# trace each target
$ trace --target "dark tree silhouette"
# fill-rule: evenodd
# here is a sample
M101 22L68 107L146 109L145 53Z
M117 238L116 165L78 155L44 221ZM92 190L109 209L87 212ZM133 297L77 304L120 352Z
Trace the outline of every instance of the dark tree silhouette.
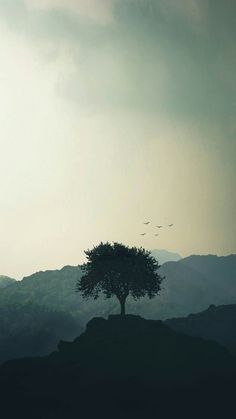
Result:
M146 295L152 299L160 290L160 286L163 279L158 273L159 265L155 258L151 257L151 252L147 251L143 248L129 247L119 243L101 243L90 250L85 251L87 262L82 265L83 275L77 284L77 291L82 293L83 298L87 298L91 297L97 299L100 293L104 294L107 299L115 295L121 304L121 315L125 315L125 306L126 298L130 295L136 300Z

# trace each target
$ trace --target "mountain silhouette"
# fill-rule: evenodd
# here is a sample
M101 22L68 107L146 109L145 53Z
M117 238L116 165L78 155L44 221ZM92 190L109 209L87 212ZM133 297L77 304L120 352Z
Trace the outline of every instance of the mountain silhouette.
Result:
M152 256L158 260L159 264L163 264L170 261L178 261L182 258L181 257L178 253L170 252L166 250L162 249L155 249L151 251L152 255Z
M0 363L10 359L19 358L27 356L35 356L46 355L55 350L59 339L72 339L77 335L83 331L78 321L69 314L63 311L53 310L29 302L24 304L14 303L14 305L7 305L0 308Z
M10 277L2 275L0 275L0 288L5 288L9 286L14 284L16 281L16 280Z
M208 309L196 314L191 314L186 317L169 319L165 322L169 327L178 332L193 336L201 337L209 340L213 340L226 347L236 355L236 305L222 305L220 306L210 305Z
M236 255L231 255L223 257L219 257L214 255L198 256L193 255L176 262L168 262L163 265L162 271L166 277L163 287L163 291L160 296L161 307L157 309L157 313L161 314L160 318L167 318L183 316L201 311L208 308L212 304L219 305L236 303ZM155 303L152 300L151 304Z
M159 296L151 300L143 298L136 302L129 300L127 306L127 311L133 314L139 314L147 318L162 319L183 316L206 309L212 304L219 305L236 303L236 255L221 257L209 255L210 256L191 256L176 262L169 262L162 264L161 273L166 277L162 285L162 290ZM2 290L0 294L0 307L9 304L30 302L53 309L67 312L75 316L79 316L81 324L85 325L90 318L97 315L106 316L112 313L118 313L119 308L115 300L107 301L103 299L84 301L80 295L75 293L76 283L82 274L80 267L66 266L62 269L36 273Z
M179 334L171 330L160 321L145 320L140 317L131 315L122 320L119 316L109 316L108 320L101 318L94 318L88 324L84 333L72 342L60 342L57 350L48 357L11 361L0 367L0 393L2 397L1 409L3 413L7 409L8 417L41 418L58 418L89 417L142 418L153 418L162 415L169 417L197 417L205 418L209 414L219 413L223 408L225 414L232 408L235 383L236 359L228 353L226 349L213 342Z
M56 348L57 339L66 337L72 339L76 337L82 331L89 319L96 316L106 317L110 314L115 314L119 312L119 305L115 299L106 300L102 298L87 301L82 298L80 294L75 292L77 280L81 277L82 273L80 267L66 266L63 269L36 273L19 281L11 281L11 285L1 289L0 296L0 362L13 357L32 355L44 355ZM175 317L181 317L206 310L211 304L220 305L236 304L236 256L232 255L224 257L210 256L191 256L175 262L164 263L161 268L161 274L165 276L160 295L152 300L143 297L138 301L127 298L127 313L137 314L150 319L169 319ZM54 339L46 339L45 331L49 328L53 332L51 326L55 317L53 312L67 316L68 328L70 335L66 335L64 326L60 328L60 321L57 322L57 331ZM38 344L30 353L27 349L29 340L27 329ZM38 315L40 308L43 314L44 324L40 319ZM12 342L20 342L14 345Z

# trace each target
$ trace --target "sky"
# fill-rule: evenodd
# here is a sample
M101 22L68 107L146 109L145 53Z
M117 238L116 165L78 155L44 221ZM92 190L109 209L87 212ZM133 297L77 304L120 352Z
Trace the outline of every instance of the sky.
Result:
M0 273L19 279L36 271L60 268L65 265L77 265L84 260L83 251L102 241L117 241L132 246L142 246L148 249L165 249L179 252L183 257L192 254L212 254L225 255L236 252L236 197L235 193L236 161L236 2L232 0L0 0ZM157 225L164 225L156 238ZM173 228L165 227L174 222Z

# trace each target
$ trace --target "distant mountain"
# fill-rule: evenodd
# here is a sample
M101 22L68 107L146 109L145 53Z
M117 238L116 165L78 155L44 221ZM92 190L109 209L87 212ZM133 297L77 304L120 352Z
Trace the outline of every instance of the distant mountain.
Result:
M76 283L81 276L82 272L79 266L66 266L60 270L55 270L39 272L25 278L21 281L17 281L13 286L3 289L0 295L0 308L14 303L23 304L30 302L42 307L45 307L51 310L58 310L68 313L76 318L80 317L81 323L85 324L89 319L95 315L99 314L107 316L111 310L111 301L106 301L104 304L104 299L100 298L96 301L91 300L87 301L83 299L80 294L76 293Z
M139 314L147 318L164 319L186 316L191 313L196 313L206 309L212 304L218 305L229 304L236 304L236 255L232 255L221 257L211 255L207 256L192 256L182 259L177 262L168 262L163 264L160 271L165 277L160 295L151 300L144 298L130 305L129 310L133 313Z
M172 329L179 333L183 333L191 336L195 336L210 340L214 340L220 344L225 346L229 349L236 355L236 304L232 305L226 305L218 306L212 305L206 310L196 314L192 314L186 317L180 318L175 318L167 320L166 323Z
M158 417L205 418L216 417L219 411L229 418L235 406L236 359L217 343L182 335L171 330L160 321L145 320L138 316L128 316L125 320L117 316L109 316L108 320L101 318L94 318L88 324L85 332L73 342L60 342L58 349L48 357L10 361L0 368L1 411L4 417L11 418L19 417L30 418L71 419L75 417L129 419L144 418L153 419Z
M192 313L197 313L207 309L210 304L220 305L236 304L236 255L221 257L210 256L191 256L175 262L168 262L163 264L160 270L165 277L160 295L151 300L145 298L135 301L130 297L127 301L127 313L140 315L148 319L167 319L186 316ZM8 331L4 336L4 342L9 342L8 337L17 336L17 331L25 327L28 323L27 304L41 308L43 312L48 312L48 323L50 318L50 313L56 312L63 313L79 326L73 329L72 338L79 332L92 317L99 316L106 317L110 314L119 313L119 302L114 298L107 300L101 297L96 300L84 300L79 293L76 293L76 283L82 274L80 267L66 266L63 269L36 273L0 290L0 316L4 316ZM37 316L33 316L32 320L35 324L30 327L39 333ZM44 353L45 343L42 343L38 353ZM64 336L65 328L61 327L61 336ZM60 337L60 328L58 327L56 336ZM23 350L19 349L20 356L24 355ZM46 329L46 320L41 329ZM6 343L4 353L8 353ZM15 322L11 321L15 315ZM0 336L2 327L0 323ZM22 309L17 309L19 304ZM4 345L2 339L0 345Z
M7 276L0 275L0 288L4 288L9 286L15 283L16 281L16 280Z
M223 257L219 257L214 255L208 255L204 256L189 256L176 263L167 263L164 267L164 272L167 279L165 284L169 291L169 300L178 307L177 311L187 314L205 309L211 304L219 305L236 303L236 255L231 255Z
M28 356L38 356L47 355L51 352L56 349L59 340L64 336L64 339L72 339L82 332L79 322L69 314L64 312L43 307L30 302L22 304L16 302L0 307L0 363L10 359Z
M64 336L65 339L72 339L82 332L84 326L91 317L100 313L106 316L113 311L114 300L105 302L101 299L94 301L85 301L76 291L76 282L82 273L79 267L67 266L60 270L39 272L25 278L21 281L17 281L10 286L1 289L0 296L0 363L8 359L17 358L25 356L39 356L47 354L56 349L57 343Z
M21 304L31 302L41 306L48 307L52 309L59 310L57 309L68 311L68 309L72 312L78 310L78 295L75 294L76 281L79 277L81 273L78 267L65 266L64 269L39 272L35 273L30 276L26 277L21 281L17 281L13 286L3 290L0 294L0 307L5 304L10 304L14 302Z
M156 249L152 251L152 256L157 259L157 260L161 265L169 261L179 261L181 258L181 256L177 253L170 252L166 250L160 249Z
M209 255L210 256L191 256L175 262L167 262L162 265L160 271L165 277L160 295L151 300L144 298L134 302L130 297L127 302L127 312L134 314L139 314L147 318L162 319L185 316L191 313L196 313L208 308L210 304L220 305L225 304L236 304L236 255L221 257ZM31 302L38 305L52 309L66 312L75 317L79 317L81 325L85 325L90 318L99 315L106 316L110 314L119 312L119 305L115 298L107 300L101 297L97 300L84 300L76 291L76 283L82 274L80 267L66 266L63 269L36 273L20 281L16 281L13 285L2 290L0 294L0 307L10 304Z

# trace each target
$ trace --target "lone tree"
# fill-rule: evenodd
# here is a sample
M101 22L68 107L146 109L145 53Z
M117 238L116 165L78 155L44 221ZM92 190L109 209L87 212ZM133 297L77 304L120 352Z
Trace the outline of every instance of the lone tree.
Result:
M106 298L110 298L115 295L120 302L121 310L121 315L125 316L125 303L129 294L136 300L147 295L149 298L153 298L161 290L160 286L163 279L158 273L159 265L155 258L151 257L151 252L147 251L143 248L129 247L119 243L108 243L101 243L90 250L85 251L87 262L82 265L83 274L77 284L77 291L82 293L83 298L87 298L91 297L97 299L100 293L104 294Z

